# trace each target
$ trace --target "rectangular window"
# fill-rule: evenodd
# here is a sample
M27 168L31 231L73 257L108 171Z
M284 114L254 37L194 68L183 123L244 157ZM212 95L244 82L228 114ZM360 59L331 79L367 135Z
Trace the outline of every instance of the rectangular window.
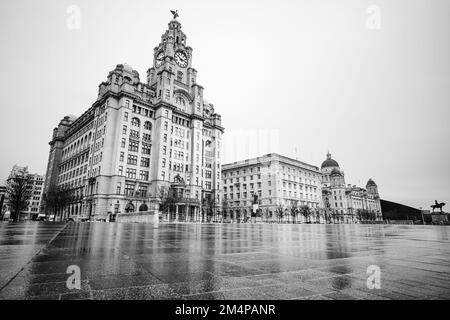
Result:
M141 166L144 167L149 167L150 165L150 158L148 158L142 157L141 160Z
M118 172L119 176L122 176L123 174L123 166L119 166L119 168Z
M125 134L126 136L127 131L127 127L128 126L124 125L123 126L122 134Z
M120 162L123 162L124 160L124 152L120 152Z
M136 179L136 169L127 168L126 172L126 176L127 178Z
M143 198L145 198L147 195L147 191L148 187L144 185L139 185L139 196Z
M130 140L129 145L129 151L131 151L138 152L139 144L139 142L138 141L134 141Z
M125 148L126 143L126 139L124 138L122 138L121 143L121 147L124 148Z
M147 171L145 171L141 170L140 173L140 179L143 180L148 181L149 176L149 172Z
M125 195L129 196L133 196L134 190L134 186L135 188L134 184L130 183L126 183L125 190Z
M128 112L125 112L124 115L124 121L127 122L128 120Z
M117 185L116 193L119 194L121 194L121 182L118 182Z
M151 135L146 133L143 133L143 140L146 141L151 142Z
M151 146L152 145L148 144L143 143L142 146L142 153L145 154L150 155L151 151Z
M139 132L135 130L130 130L130 137L137 138L139 138Z
M128 155L127 162L127 164L136 165L137 165L137 161L138 157L135 155Z

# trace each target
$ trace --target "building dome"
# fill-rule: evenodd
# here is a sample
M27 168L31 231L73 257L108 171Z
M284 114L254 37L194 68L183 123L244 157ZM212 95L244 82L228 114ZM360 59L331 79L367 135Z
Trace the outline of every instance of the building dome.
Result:
M322 163L321 167L322 169L326 168L335 167L339 167L339 164L335 160L331 158L331 154L329 153L327 153L327 159Z
M366 187L369 186L377 186L375 182L371 179L369 179L366 185Z
M337 175L341 176L341 173L339 169L335 168L333 169L332 170L330 175Z

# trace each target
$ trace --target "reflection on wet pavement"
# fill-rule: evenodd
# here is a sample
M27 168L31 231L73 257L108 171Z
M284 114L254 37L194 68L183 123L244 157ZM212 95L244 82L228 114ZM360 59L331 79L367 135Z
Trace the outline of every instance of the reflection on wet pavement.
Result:
M0 223L0 299L322 299L450 299L450 265L449 228L442 226L344 225L208 224L162 224L157 230L147 224L95 223L72 223L68 224L34 223L22 224ZM69 289L66 282L69 276L66 272L69 265L77 265L81 271L81 289ZM381 271L381 289L369 289L367 285L367 267L377 265Z

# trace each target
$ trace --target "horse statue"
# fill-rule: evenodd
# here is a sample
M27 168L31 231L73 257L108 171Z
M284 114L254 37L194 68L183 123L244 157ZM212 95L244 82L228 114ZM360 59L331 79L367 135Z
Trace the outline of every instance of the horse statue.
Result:
M438 203L437 200L435 200L435 204L430 206L432 209L433 214L435 209L440 209L440 213L443 213L442 208L444 205L445 207L445 203L441 202L443 203Z

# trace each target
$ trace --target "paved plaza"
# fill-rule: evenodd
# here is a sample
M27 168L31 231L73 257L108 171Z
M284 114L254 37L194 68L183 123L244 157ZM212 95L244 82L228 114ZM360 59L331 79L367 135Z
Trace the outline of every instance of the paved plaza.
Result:
M147 224L103 223L80 223L58 224L38 222L18 223L0 223L0 299L215 299L219 300L238 299L318 299L322 300L353 299L450 299L450 228L443 226L348 225L206 224L162 224L156 229ZM66 269L71 265L78 266L81 272L81 289L68 289ZM369 289L367 285L367 268L372 265L380 267L380 289Z

